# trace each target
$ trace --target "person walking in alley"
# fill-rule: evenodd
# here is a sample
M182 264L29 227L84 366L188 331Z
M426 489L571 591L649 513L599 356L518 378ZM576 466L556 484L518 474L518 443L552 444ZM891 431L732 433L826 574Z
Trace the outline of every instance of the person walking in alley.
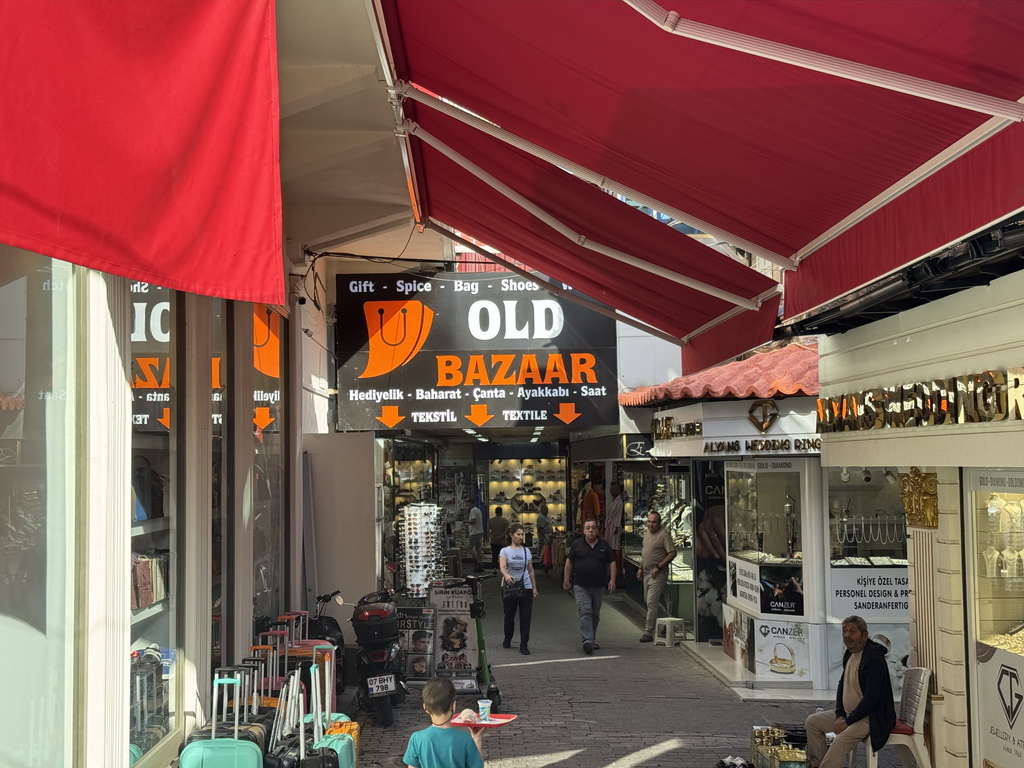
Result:
M589 655L599 648L596 639L604 588L610 593L615 593L617 569L612 549L608 542L598 536L598 524L596 520L588 520L583 527L583 537L574 540L568 552L564 570L563 589L574 597L578 609L580 630L584 652Z
M428 681L424 687L422 697L424 710L431 719L431 726L413 733L409 740L403 759L408 768L483 768L482 749L482 735L480 729L469 730L452 726L451 722L456 712L457 703L455 687L449 678L434 678Z
M551 566L552 558L552 553L547 549L551 539L552 529L551 523L548 514L548 506L546 502L542 502L536 522L536 526L538 537L538 544L541 557L544 574L547 575Z
M498 506L494 508L494 516L488 520L488 535L491 547L492 557L491 567L496 573L499 567L499 555L501 550L507 542L507 534L509 526L509 522L504 518L502 507Z
M671 537L661 524L661 515L655 511L647 515L648 529L644 536L642 544L641 567L637 572L637 579L643 581L644 595L647 608L645 630L639 641L643 643L652 642L662 593L667 582L669 565L676 556L676 549Z
M500 550L499 561L502 578L502 590L504 613L504 633L503 648L510 648L515 627L515 617L518 610L520 629L520 654L530 655L529 644L532 615L533 599L538 595L531 550L523 545L524 535L523 525L516 523L508 528L510 544Z
M847 755L864 738L870 736L872 748L877 752L884 746L896 721L894 701L885 647L869 639L866 621L858 616L850 616L842 622L843 641L846 648L843 659L843 671L838 685L834 710L816 712L806 718L807 754L810 768L837 768L844 764ZM837 734L831 745L826 748L825 735L828 731Z
M476 563L475 572L483 572L482 561L482 546L483 524L482 512L479 507L474 505L471 509L468 516L468 542L471 555Z

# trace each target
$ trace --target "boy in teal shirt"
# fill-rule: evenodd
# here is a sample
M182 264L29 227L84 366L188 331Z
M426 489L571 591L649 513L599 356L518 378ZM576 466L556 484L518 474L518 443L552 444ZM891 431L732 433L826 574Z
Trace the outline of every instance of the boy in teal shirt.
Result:
M479 729L471 733L464 729L452 726L451 722L456 712L456 691L450 679L434 677L423 688L423 708L431 719L432 725L411 735L403 760L411 768L483 768Z

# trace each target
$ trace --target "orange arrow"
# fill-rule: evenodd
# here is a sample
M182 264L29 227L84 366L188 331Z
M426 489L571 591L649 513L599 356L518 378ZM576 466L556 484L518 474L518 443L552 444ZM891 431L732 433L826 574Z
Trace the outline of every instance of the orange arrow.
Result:
M489 414L487 408L487 404L475 404L470 406L470 414L465 417L466 418L477 426L481 426L493 418L493 415Z
M170 416L170 408L164 408L162 416L157 419L157 421L168 429L170 429L170 425L171 421Z
M270 407L257 407L255 410L254 422L259 429L264 429L276 419L270 416Z
M381 415L375 418L386 426L392 428L406 418L400 415L398 406L391 405L382 406Z
M555 417L567 424L569 424L582 415L576 411L574 403L566 403L564 402L559 404L559 410L553 414Z

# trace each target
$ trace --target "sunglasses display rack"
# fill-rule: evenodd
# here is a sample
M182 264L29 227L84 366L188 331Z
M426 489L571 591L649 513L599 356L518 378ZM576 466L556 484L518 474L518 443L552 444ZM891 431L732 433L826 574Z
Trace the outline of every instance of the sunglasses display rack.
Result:
M425 598L431 581L444 575L445 566L444 555L443 521L440 506L429 503L409 503L403 509L403 513L397 521L399 529L399 542L398 561L407 595L413 598Z

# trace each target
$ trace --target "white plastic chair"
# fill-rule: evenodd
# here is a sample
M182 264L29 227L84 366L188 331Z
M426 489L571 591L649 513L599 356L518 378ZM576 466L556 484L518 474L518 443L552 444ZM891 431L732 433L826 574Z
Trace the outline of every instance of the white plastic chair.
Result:
M896 746L903 766L911 766L909 758L913 757L918 768L933 768L923 732L927 703L928 687L931 671L923 667L914 667L907 670L905 675L899 708L897 712L897 721L888 738L887 745ZM878 768L878 753L872 749L870 736L861 741L865 746L867 768ZM856 747L849 753L848 768L855 766L858 749Z

